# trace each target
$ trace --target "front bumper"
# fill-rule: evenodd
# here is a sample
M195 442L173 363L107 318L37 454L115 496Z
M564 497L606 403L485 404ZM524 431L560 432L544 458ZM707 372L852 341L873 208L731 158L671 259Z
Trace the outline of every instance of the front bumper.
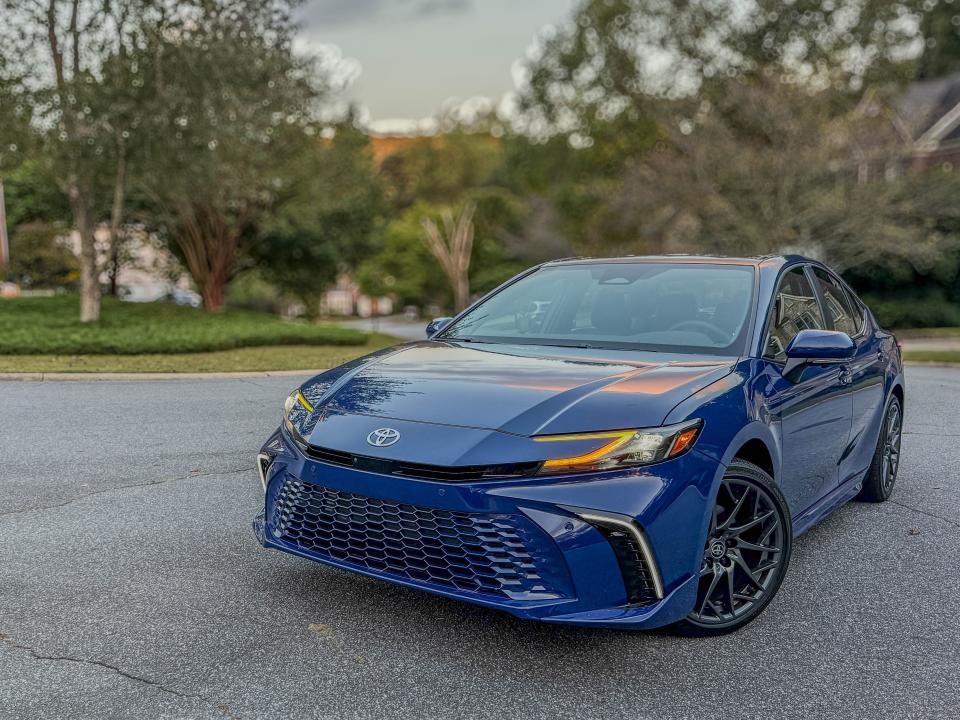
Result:
M682 619L693 608L713 488L721 470L718 462L694 449L679 458L645 468L588 475L454 483L382 475L321 462L304 456L279 430L267 441L257 461L265 488L265 506L254 522L255 534L265 547L277 549L336 567L512 613L523 618L583 625L643 628L661 626ZM651 562L646 574L636 574L623 549ZM651 591L644 596L637 583Z

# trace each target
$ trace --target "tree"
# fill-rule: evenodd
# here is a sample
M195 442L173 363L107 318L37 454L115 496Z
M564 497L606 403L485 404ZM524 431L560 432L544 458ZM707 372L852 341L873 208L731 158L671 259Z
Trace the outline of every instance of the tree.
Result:
M916 29L905 18L915 16L915 2L882 0L757 0L751 3L719 2L712 0L588 0L579 7L571 21L542 38L537 52L527 66L520 101L524 115L523 130L535 136L569 132L578 143L590 137L590 128L624 113L642 116L653 98L675 99L696 93L705 79L747 77L769 72L817 87L857 91L868 81L909 72L909 64L898 62L916 36Z
M857 223L869 220L858 208L877 208L883 189L857 187L849 176L853 115L868 86L909 75L913 66L909 59L925 7L915 1L801 0L790 2L721 3L705 0L677 3L664 0L588 0L579 7L572 21L544 40L528 66L521 94L522 127L536 142L515 142L517 175L527 187L545 194L563 218L563 227L580 251L646 253L686 251L745 253L814 248L837 259L850 255L837 213L841 205ZM885 149L874 143L867 153L881 154Z
M17 82L7 70L7 59L0 53L0 127L2 131L0 135L0 280L3 280L8 269L7 264L9 259L7 255L10 222L7 216L6 190L4 185L5 177L9 170L22 162L25 141L31 134L29 130L29 117L17 103Z
M11 232L19 225L26 223L60 224L67 228L72 218L71 210L66 198L57 186L54 168L42 157L26 160L8 170L4 175L4 189L7 205L7 222Z
M525 267L528 257L540 259L544 245L540 226L535 237L528 235L527 221L532 218L542 221L548 213L529 213L524 190L505 165L507 142L501 136L503 127L485 119L467 126L442 117L440 123L449 133L436 137L418 139L382 161L381 170L387 197L399 214L387 227L377 252L363 263L358 274L363 290L373 294L390 293L408 305L429 302L449 306L455 287L462 296L453 299L455 308L469 303L470 289L487 291ZM444 215L450 215L451 221L466 207L475 207L472 219L474 234L469 253L460 256L461 271L452 260ZM428 244L425 226L433 239ZM459 279L451 280L449 270Z
M154 4L136 1L117 3L106 0L52 0L27 4L13 0L1 0L6 22L0 28L0 66L8 76L17 77L17 105L26 108L34 129L42 131L42 147L53 161L60 184L69 202L74 225L80 236L80 318L84 323L98 320L100 311L99 272L94 234L101 205L99 197L103 166L108 155L106 138L111 135L110 108L118 90L105 80L104 67L108 58L136 45L142 38L140 21L155 11Z
M460 208L456 220L452 211L448 209L442 212L442 230L432 217L422 219L423 237L426 245L445 273L453 291L455 312L459 313L467 307L470 299L469 270L474 240L473 216L477 207L472 203L467 203Z
M415 305L436 304L442 306L450 306L451 289L422 239L422 220L426 217L439 215L441 208L419 203L400 214L386 226L379 241L377 251L362 261L357 271L357 278L362 291L374 296L393 295L403 305Z
M291 2L260 3L250 0L198 4L176 35L155 37L149 52L159 59L156 96L159 100L149 130L154 171L142 183L163 221L164 229L197 285L208 311L223 308L224 288L235 273L238 256L257 239L269 213L289 188L288 168L315 142L318 130L313 117L320 90L315 85L317 67L294 56L292 48L294 25L290 17Z
M62 226L38 222L19 224L11 235L11 261L9 270L12 276L25 285L37 288L55 288L62 287L74 281L77 275L77 261L72 251L60 242L59 238L62 234Z
M301 300L311 318L319 316L321 299L325 290L336 278L338 272L355 269L360 261L368 255L385 211L382 187L374 172L368 137L356 127L351 117L332 128L333 137L329 139L312 139L288 167L284 190L278 196L275 209L266 221L259 237L247 251L255 266L284 293Z
M535 262L570 253L556 250L556 235L543 216L551 214L537 203L534 210L526 200L503 188L485 187L463 192L463 203L476 206L473 216L474 240L468 272L468 286L471 291L483 293L492 289ZM377 250L360 264L357 274L361 289L372 295L392 295L403 305L434 304L445 307L453 307L453 286L424 240L424 221L442 225L444 214L456 215L459 206L432 204L420 202L403 212L386 226L379 241Z
M456 129L441 136L420 138L409 145L384 159L381 169L389 199L397 210L404 210L419 202L447 204L460 202L465 191L494 183L498 172L502 166L502 143L490 134L467 132Z
M571 255L570 240L582 251L628 243L633 239L632 230L617 220L621 208L611 207L610 199L618 193L627 168L663 141L661 129L651 108L640 114L623 114L604 122L593 122L588 141L574 144L566 133L536 140L517 135L506 138L505 173L508 186L519 195L526 196L531 203L541 200L549 204L555 216L550 233L559 240L544 256Z
M925 80L940 77L960 70L960 0L938 0L931 6L924 6L922 12L921 33L924 39L924 49L919 59L916 75L917 79Z

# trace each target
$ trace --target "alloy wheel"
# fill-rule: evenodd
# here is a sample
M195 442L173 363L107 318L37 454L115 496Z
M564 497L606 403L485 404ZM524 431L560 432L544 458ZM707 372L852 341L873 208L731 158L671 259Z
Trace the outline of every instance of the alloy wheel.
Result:
M718 628L740 622L747 615L764 605L768 595L776 590L778 574L786 560L787 534L779 508L766 489L745 479L732 477L723 479L714 509L702 560L696 605L687 620L698 625Z
M884 494L889 494L895 481L899 466L902 435L902 413L898 402L891 402L885 425L885 434L881 464L881 480Z

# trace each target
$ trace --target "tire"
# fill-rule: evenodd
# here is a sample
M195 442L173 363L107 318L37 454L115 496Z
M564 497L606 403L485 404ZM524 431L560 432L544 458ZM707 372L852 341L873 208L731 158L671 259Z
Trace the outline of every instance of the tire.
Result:
M886 501L892 495L900 463L900 453L902 437L902 405L898 397L892 394L887 406L871 465L864 479L862 488L856 499L868 502L877 503Z
M788 568L792 549L792 524L787 502L773 479L762 469L746 461L735 459L730 463L719 488L707 535L696 602L691 614L671 627L675 633L689 637L709 637L727 634L738 630L759 616L777 593Z

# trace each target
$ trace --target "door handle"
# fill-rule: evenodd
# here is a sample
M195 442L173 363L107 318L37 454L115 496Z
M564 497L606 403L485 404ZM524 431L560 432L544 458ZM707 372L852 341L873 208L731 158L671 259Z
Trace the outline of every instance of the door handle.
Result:
M849 385L852 381L852 375L849 367L844 366L841 367L839 372L838 379L839 383L843 385Z

